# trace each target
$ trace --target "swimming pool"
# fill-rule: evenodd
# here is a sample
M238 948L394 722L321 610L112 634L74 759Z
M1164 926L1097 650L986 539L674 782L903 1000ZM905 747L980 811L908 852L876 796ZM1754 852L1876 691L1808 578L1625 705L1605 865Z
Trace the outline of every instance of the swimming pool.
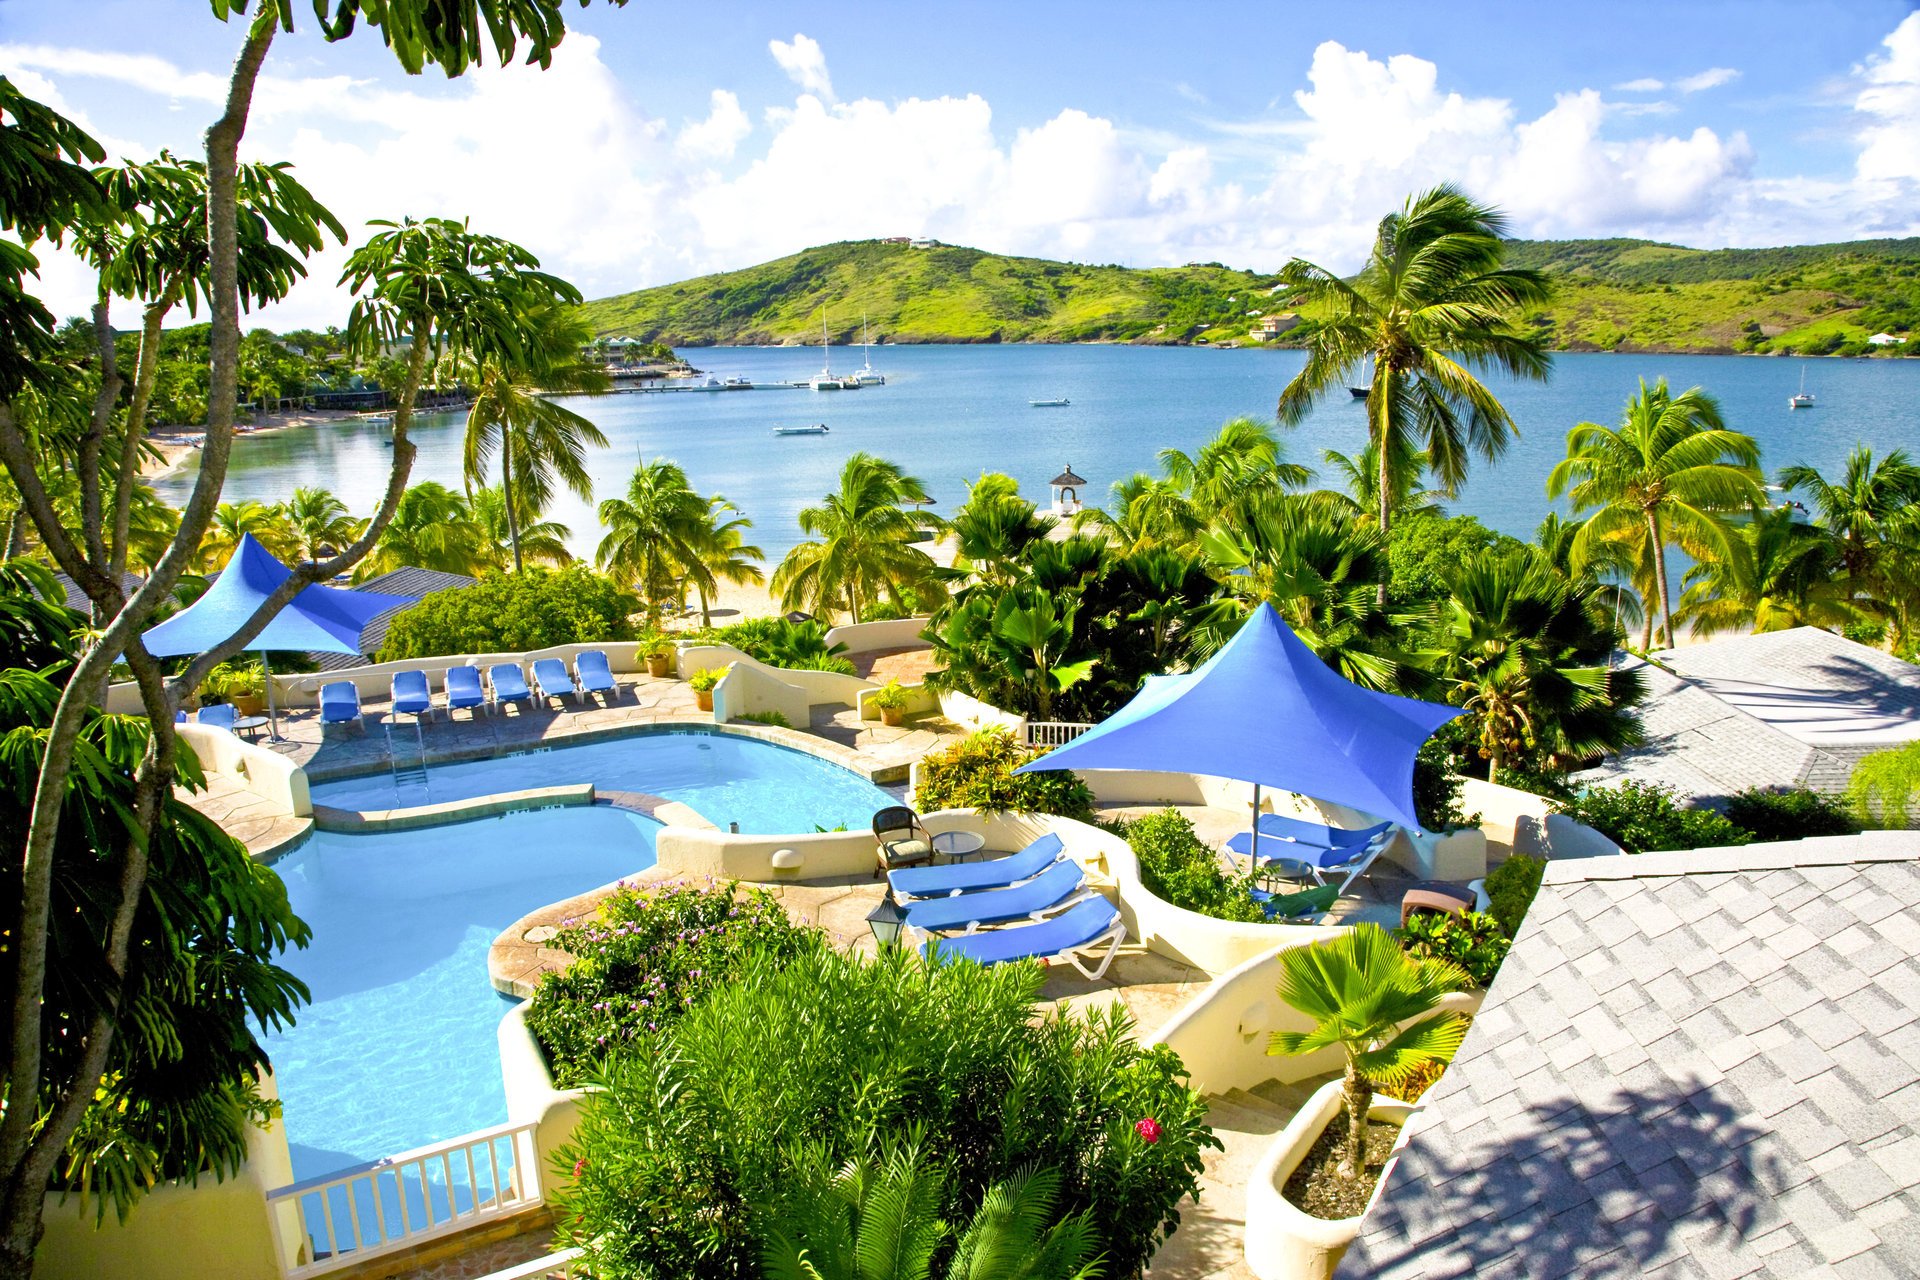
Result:
M735 822L744 834L806 833L815 827L865 829L877 809L897 802L885 792L849 770L806 753L745 736L693 729L648 733L572 746L557 746L496 758L430 766L427 788L380 774L313 784L314 802L344 809L381 809L474 798L505 791L590 782L600 789L649 793L685 803L722 829Z
M360 835L319 832L276 864L295 910L314 930L309 948L288 954L282 962L311 988L312 1003L298 1011L296 1026L265 1038L281 1098L297 1181L500 1123L507 1114L496 1038L498 1022L513 1002L494 991L487 972L488 949L499 932L530 911L653 867L655 821L608 805L517 813L433 828Z

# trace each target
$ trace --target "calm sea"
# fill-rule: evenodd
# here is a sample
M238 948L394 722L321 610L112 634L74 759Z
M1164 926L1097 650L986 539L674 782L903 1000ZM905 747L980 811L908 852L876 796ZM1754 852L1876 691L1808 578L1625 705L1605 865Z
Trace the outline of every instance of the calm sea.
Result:
M775 560L801 538L795 513L830 490L844 458L861 449L895 460L924 480L944 511L965 500L967 482L987 470L1012 474L1031 498L1045 502L1048 482L1067 465L1090 482L1083 499L1102 502L1114 480L1150 468L1163 447L1192 450L1232 416L1271 418L1279 389L1302 364L1299 352L1098 346L911 346L876 348L871 357L888 384L847 393L795 390L590 397L569 402L603 429L611 444L591 462L597 497L621 493L638 457L666 456L680 463L701 492L724 494L753 520L752 538ZM1516 420L1521 436L1496 465L1478 464L1454 509L1475 514L1498 529L1525 536L1549 509L1543 482L1576 421L1614 422L1640 378L1665 377L1678 388L1699 384L1720 398L1729 423L1760 440L1768 473L1794 461L1835 469L1856 442L1920 451L1920 360L1811 360L1698 356L1562 355L1548 384L1496 384ZM299 485L326 484L362 515L379 498L391 459L382 428L356 424L297 429L236 441L225 497L277 502ZM820 367L819 349L707 348L684 353L705 373L764 381L804 379ZM1318 467L1325 448L1355 452L1364 440L1363 408L1343 393L1286 436L1290 458ZM461 419L441 416L418 424L415 478L460 484ZM590 505L565 492L551 515L572 528L574 549L589 553L600 535ZM189 467L156 486L169 501L183 501L194 477ZM826 436L773 437L772 427L827 423ZM1789 411L1803 369L1818 408ZM834 350L835 370L858 367L860 351ZM1032 408L1029 399L1069 398L1066 408Z

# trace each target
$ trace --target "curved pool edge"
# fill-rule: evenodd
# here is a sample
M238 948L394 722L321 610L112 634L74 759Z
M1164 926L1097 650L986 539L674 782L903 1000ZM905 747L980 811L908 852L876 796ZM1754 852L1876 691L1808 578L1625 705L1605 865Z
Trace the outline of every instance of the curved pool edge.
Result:
M360 834L408 830L446 825L508 813L536 809L583 806L595 803L596 793L593 784L582 783L491 793L484 796L425 805L379 810L353 810L318 804L313 805L313 823L317 830L349 834Z
M530 911L496 935L488 950L488 978L496 992L522 1000L531 999L542 975L560 966L562 956L569 962L572 956L546 945L560 928L572 920L596 915L601 901L621 886L682 880L688 878L660 867L657 863L620 879Z

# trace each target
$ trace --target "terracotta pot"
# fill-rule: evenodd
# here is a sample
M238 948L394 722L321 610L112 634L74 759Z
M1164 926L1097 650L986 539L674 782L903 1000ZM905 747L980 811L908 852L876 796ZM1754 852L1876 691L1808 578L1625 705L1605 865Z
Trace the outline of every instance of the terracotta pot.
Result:
M883 724L890 727L898 727L904 722L904 709L891 707L882 707L880 711Z
M696 691L697 706L699 710L711 712L713 708L713 691L709 689Z
M256 716L264 713L265 709L264 693L244 693L231 696L231 701L240 716Z
M646 656L645 662L649 676L656 678L664 678L669 672L670 656L665 653L653 653Z

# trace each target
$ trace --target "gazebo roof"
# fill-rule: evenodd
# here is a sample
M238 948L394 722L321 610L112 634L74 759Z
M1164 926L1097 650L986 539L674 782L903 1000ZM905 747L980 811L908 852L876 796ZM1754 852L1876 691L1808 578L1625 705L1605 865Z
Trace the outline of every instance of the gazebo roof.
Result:
M1088 483L1085 479L1075 474L1069 464L1061 474L1055 477L1050 483L1055 486L1072 487L1084 486Z

